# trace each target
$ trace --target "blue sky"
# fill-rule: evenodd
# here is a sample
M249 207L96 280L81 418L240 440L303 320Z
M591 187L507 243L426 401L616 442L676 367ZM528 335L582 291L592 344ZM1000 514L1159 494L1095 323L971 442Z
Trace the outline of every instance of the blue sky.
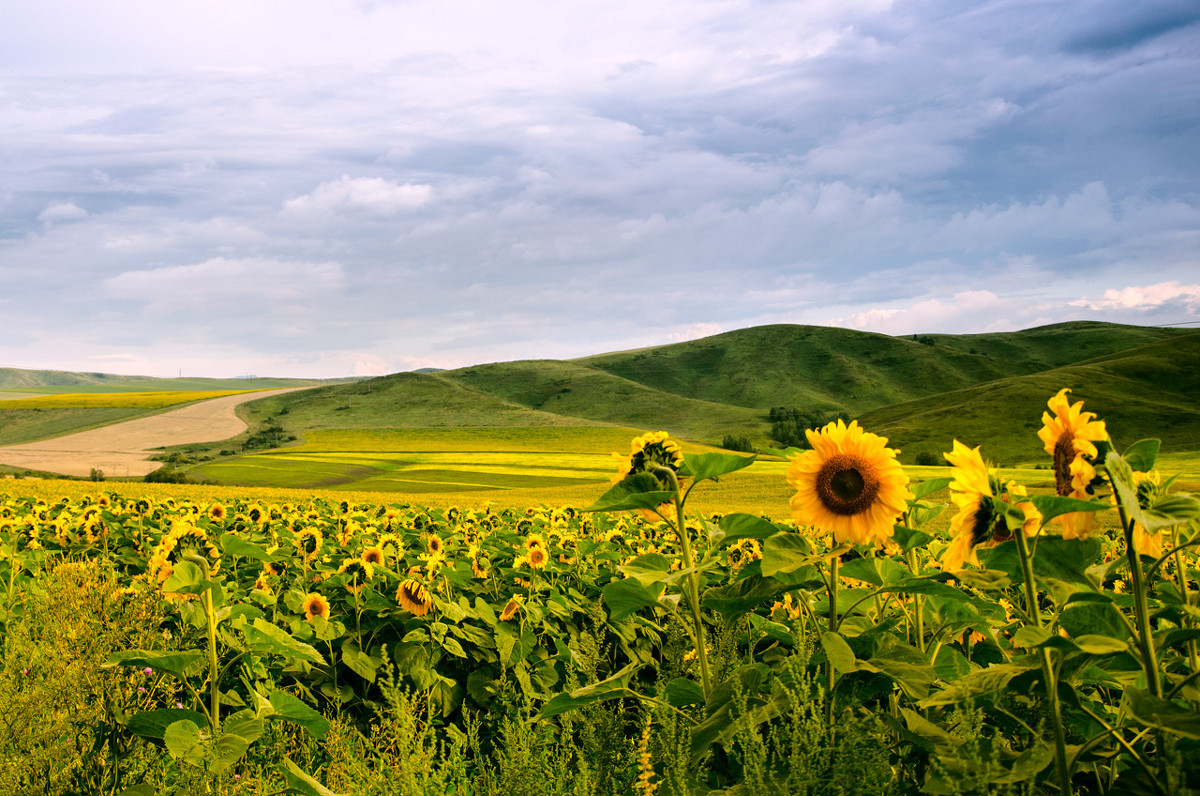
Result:
M168 375L361 376L511 359L569 357L677 341L770 322L834 325L892 334L1005 331L1078 318L1151 325L1200 322L1200 5L1192 0L995 0L637 1L193 0L46 0L0 9L0 366Z

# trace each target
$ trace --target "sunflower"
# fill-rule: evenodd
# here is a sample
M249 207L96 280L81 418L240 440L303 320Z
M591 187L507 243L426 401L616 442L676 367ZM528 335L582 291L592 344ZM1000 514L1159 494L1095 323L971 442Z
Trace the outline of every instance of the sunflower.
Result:
M665 467L677 473L684 462L683 454L678 444L670 439L667 431L647 432L631 441L631 449L628 458L623 461L617 477L618 481L637 473L648 472L655 476L665 491L670 488L670 484L653 471L658 467Z
M544 567L548 560L548 554L544 547L533 547L528 549L527 560L530 567L536 569L540 569Z
M533 533L528 535L524 542L524 546L527 551L535 547L540 547L545 548L545 540L543 536L537 533Z
M996 512L991 500L1000 488L994 472L987 467L977 447L969 448L955 439L952 452L943 453L944 457L952 466L951 500L960 511L952 518L950 529L955 536L943 559L943 567L950 571L961 569L967 561L978 564L974 549L979 545L992 540L997 533L1008 533L1003 518Z
M323 545L323 535L319 529L313 528L304 528L297 536L295 542L296 547L300 550L305 561L311 561L318 556Z
M1104 421L1096 421L1094 413L1082 411L1083 401L1070 405L1067 398L1068 388L1062 388L1047 404L1054 413L1053 417L1048 411L1043 413L1043 426L1038 433L1047 453L1053 456L1056 489L1057 495L1085 500L1093 496L1092 484L1097 479L1094 463L1099 454L1095 443L1108 439ZM1063 538L1087 538L1094 521L1093 512L1076 512L1060 515L1058 520L1063 530Z
M1162 485L1161 477L1157 471L1148 472L1134 472L1134 482L1139 506L1143 509L1147 509L1155 500L1166 492ZM1163 551L1164 532L1161 528L1153 534L1149 533L1141 523L1135 522L1133 526L1133 538L1137 553L1159 559Z
M854 420L848 426L840 419L818 431L806 431L812 450L794 454L787 475L788 483L797 490L790 502L791 514L798 524L812 526L826 533L832 533L839 542L849 541L856 544L879 543L892 537L894 521L905 510L912 495L907 488L909 480L896 458L898 450L887 448L887 438L863 431Z
M514 594L512 598L506 604L499 617L499 621L509 621L516 615L523 601L523 596Z
M373 577L373 568L371 564L357 558L348 558L343 560L338 570L338 574L345 574L350 576L345 588L352 593L357 594L366 585L366 581Z
M396 600L400 607L419 617L428 613L432 606L432 600L426 587L412 578L408 578L401 583L396 592Z
M428 535L426 542L426 548L429 553L436 556L441 554L444 548L444 544L440 536L434 533Z
M361 560L365 563L374 566L384 567L386 563L386 555L381 546L375 546L367 549L362 553Z
M208 509L207 514L210 520L217 522L223 521L227 515L227 510L221 503L213 503Z
M319 616L324 619L328 619L330 615L330 606L328 601L321 595L317 593L309 593L305 598L302 604L308 622L313 623L314 617Z

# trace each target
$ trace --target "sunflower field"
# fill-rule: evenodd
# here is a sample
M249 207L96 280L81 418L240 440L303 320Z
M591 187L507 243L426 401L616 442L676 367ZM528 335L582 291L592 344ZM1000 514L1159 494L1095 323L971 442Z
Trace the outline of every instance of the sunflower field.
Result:
M842 420L808 433L809 450L784 450L791 501L778 515L694 513L687 508L694 489L719 496L722 477L754 465L754 456L686 452L663 431L637 436L611 487L587 507L483 508L333 500L320 496L258 501L208 491L189 498L110 491L61 497L11 481L0 487L0 624L0 792L20 794L663 794L1183 794L1200 792L1200 609L1196 549L1200 544L1200 503L1157 472L1158 441L1115 446L1104 424L1063 390L1049 400L1040 432L1055 489L1032 490L988 466L983 450L949 440L949 476L913 482L885 438Z

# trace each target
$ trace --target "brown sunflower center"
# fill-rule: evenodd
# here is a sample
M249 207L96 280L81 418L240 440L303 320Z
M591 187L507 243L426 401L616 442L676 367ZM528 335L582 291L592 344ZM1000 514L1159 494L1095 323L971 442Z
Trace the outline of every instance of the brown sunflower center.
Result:
M879 475L875 467L860 457L852 454L837 454L826 461L817 474L816 483L817 496L826 509L835 514L850 516L864 512L872 505L880 489Z
M1059 496L1069 496L1072 491L1072 482L1070 470L1070 464L1074 460L1076 453L1072 435L1068 432L1061 435L1055 443L1053 457L1056 491Z

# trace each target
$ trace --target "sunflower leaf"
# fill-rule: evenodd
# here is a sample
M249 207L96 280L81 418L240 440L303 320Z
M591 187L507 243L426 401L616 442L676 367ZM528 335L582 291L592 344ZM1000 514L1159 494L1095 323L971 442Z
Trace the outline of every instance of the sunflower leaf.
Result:
M642 608L651 606L662 607L659 598L663 590L663 584L651 582L644 584L637 578L632 577L610 582L602 589L603 601L608 608L610 620L616 621L624 618Z
M275 559L262 548L245 540L233 533L226 533L220 537L219 542L222 549L227 555L235 555L260 561L266 563L275 563Z
M283 772L287 781L288 789L293 790L306 796L340 796L322 785L302 770L288 758L284 757Z
M735 454L714 453L684 454L684 460L686 469L697 482L710 479L715 480L720 476L742 469L751 465L757 459L753 455L748 457Z
M252 625L243 625L242 630L251 649L255 651L281 655L290 660L303 660L320 665L324 664L325 660L321 653L309 644L298 641L282 629L261 618L256 618Z
M190 672L197 669L206 656L204 652L199 650L192 650L177 652L162 652L139 650L130 650L114 653L101 667L110 668L118 666L142 668L150 668L156 671L166 672L182 680L186 680Z
M328 731L331 723L317 711L295 696L285 691L276 691L271 694L269 701L274 711L268 718L274 720L284 720L289 721L307 729L316 740L322 740Z
M1128 447L1122 456L1133 470L1145 473L1154 469L1161 444L1160 439L1148 438L1134 443Z
M910 503L918 501L931 494L946 488L949 486L953 479L946 477L941 477L928 480L915 485L910 485L909 489L912 493L913 497Z
M636 473L625 478L613 486L592 505L581 510L585 512L609 512L640 509L651 509L672 500L673 493L662 489L662 485L657 478L648 473Z
M720 544L730 544L743 539L753 539L760 540L768 538L784 530L783 528L758 516L745 513L734 513L722 517L718 524L724 535L713 540Z
M1098 501L1088 501L1054 495L1035 495L1028 499L1042 515L1044 523L1064 514L1078 512L1093 512L1111 509L1111 505Z

